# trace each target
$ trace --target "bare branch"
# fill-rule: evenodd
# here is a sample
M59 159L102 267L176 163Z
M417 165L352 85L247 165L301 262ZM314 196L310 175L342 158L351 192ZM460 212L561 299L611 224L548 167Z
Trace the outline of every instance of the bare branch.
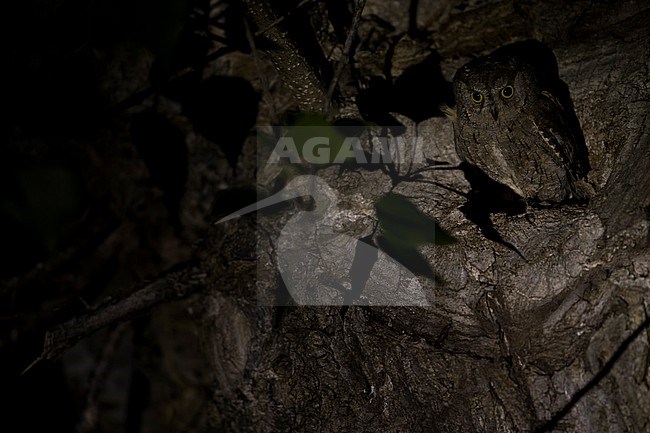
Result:
M47 332L45 336L43 352L37 359L24 370L23 374L41 361L54 359L82 339L109 325L128 320L162 303L167 301L186 297L204 287L205 274L200 273L195 267L165 276L121 300L74 318Z
M268 49L267 53L285 84L291 91L301 110L315 112L322 108L326 95L324 84L319 77L310 60L301 52L289 33L277 26L279 18L265 0L244 0L248 19L259 29L263 29L262 33L274 44L273 48Z
M330 110L332 97L343 69L349 60L353 40L356 35L360 23L363 10L365 6L366 0L357 0L355 7L355 10L352 22L346 38L342 55L338 63L330 84L328 88L327 95L323 111L326 115Z
M650 327L650 317L647 317L645 321L638 326L620 345L614 353L595 376L590 381L571 397L564 407L560 410L549 420L540 427L534 430L534 433L540 433L551 432L556 428L558 424L585 395L602 381L612 369L620 358L631 344L642 332Z

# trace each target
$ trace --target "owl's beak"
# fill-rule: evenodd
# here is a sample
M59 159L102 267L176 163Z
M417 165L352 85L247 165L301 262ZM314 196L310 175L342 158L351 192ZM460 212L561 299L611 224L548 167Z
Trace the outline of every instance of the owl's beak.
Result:
M490 113L491 113L494 120L497 121L498 117L498 110L496 106L497 105L492 105L489 107Z

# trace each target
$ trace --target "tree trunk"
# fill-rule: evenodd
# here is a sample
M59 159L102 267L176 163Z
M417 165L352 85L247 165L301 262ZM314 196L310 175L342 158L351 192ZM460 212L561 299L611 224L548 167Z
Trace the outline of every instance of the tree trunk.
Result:
M449 189L469 190L460 171L429 171L418 181L400 183L392 190L408 197L459 240L455 245L428 247L422 251L439 277L438 282L420 278L430 306L416 307L276 307L259 305L255 283L270 287L280 284L274 253L281 220L261 216L256 227L276 227L257 231L258 278L250 265L245 276L236 261L218 269L228 274L229 285L213 287L208 298L218 312L208 318L206 339L219 380L215 390L215 421L224 431L257 432L265 431L506 432L547 431L643 432L648 429L650 414L648 319L650 256L647 248L650 207L647 70L649 62L648 12L638 4L530 3L493 2L460 10L421 2L418 12L432 33L428 36L442 58L440 67L447 80L471 55L484 54L505 43L532 38L542 39L556 54L560 76L568 85L590 154L590 180L598 193L588 206L565 206L548 209L530 209L521 216L492 215L494 226L524 257L485 238L457 209L465 199ZM372 212L371 204L359 203L358 197L375 198L392 189L392 179L382 172L339 173L334 167L316 172L339 190L341 205L351 213L349 225L365 212ZM437 117L418 123L396 116L407 128L407 136L423 136L427 158L457 163L449 121ZM247 218L215 232L220 236L223 230L252 248L256 235ZM370 1L366 8L401 29L405 24L385 5ZM369 234L369 227L351 228L359 238Z

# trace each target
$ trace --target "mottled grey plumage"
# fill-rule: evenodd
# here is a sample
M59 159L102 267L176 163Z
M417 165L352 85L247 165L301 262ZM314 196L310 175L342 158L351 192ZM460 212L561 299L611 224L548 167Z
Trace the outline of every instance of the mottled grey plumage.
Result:
M456 99L456 118L454 124L456 150L462 160L479 169L492 179L510 188L517 194L528 201L544 203L559 203L573 198L582 199L589 195L587 183L580 180L586 175L589 168L580 133L572 124L571 119L576 119L571 107L563 106L558 95L553 94L553 90L542 87L534 69L520 58L510 55L492 55L473 60L459 69L454 78L454 88Z

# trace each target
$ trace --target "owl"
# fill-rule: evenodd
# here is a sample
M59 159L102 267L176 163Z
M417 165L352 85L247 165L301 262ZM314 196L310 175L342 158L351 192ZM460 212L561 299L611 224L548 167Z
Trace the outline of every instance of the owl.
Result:
M473 168L479 170L494 181L506 186L526 203L555 204L571 200L583 200L589 197L589 188L584 179L589 168L584 141L571 105L562 103L557 91L544 85L541 74L522 58L512 55L493 54L470 61L458 70L453 80L456 103L454 126L455 145L459 157Z

